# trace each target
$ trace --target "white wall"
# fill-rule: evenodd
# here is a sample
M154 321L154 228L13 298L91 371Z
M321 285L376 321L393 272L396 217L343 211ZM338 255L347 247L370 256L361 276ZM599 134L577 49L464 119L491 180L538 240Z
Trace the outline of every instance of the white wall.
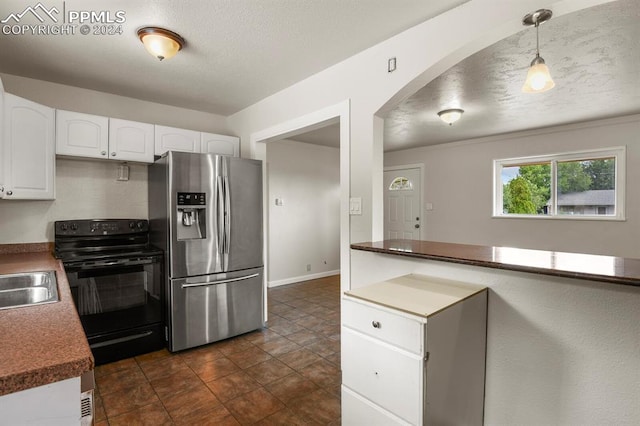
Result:
M386 166L421 163L425 165L423 191L425 203L433 203L433 211L424 211L426 240L588 253L640 258L640 137L640 115L617 118L482 139L386 153L384 161ZM626 171L626 221L492 218L493 200L493 160L603 148L627 146Z
M117 181L117 168L120 162L74 160L58 158L56 162L56 200L48 201L0 200L0 244L40 242L54 241L53 221L57 220L106 218L148 218L147 197L147 165L129 163L130 171L129 181Z
M352 255L352 268L360 273L352 282L354 288L398 276L414 273L489 286L485 399L485 425L581 425L640 425L640 370L639 366L640 340L640 287L634 287L447 263L412 259L405 257L379 254L353 250Z
M340 268L339 239L340 235L339 220L340 205L339 156L339 149L287 140L267 142L268 208L269 239L268 256L268 286L281 285L338 273ZM283 206L275 206L275 198L283 199ZM311 264L311 272L307 271L306 265Z
M53 241L53 221L66 219L115 218L148 218L147 195L147 165L130 163L130 180L126 182L116 182L116 173L119 162L92 160L69 160L57 158L56 163L56 201L30 201L0 200L0 244ZM217 115L64 85L6 74L0 74L5 91L54 108L177 127L223 134L230 134L225 117Z

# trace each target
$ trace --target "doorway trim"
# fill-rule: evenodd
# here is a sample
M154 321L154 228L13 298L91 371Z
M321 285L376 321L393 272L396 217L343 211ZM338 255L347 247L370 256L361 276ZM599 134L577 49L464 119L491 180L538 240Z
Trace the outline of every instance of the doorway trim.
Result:
M350 186L350 100L347 99L338 103L299 117L288 120L278 124L250 134L250 158L263 160L263 206L268 206L268 182L266 158L266 143L273 141L285 139L331 124L340 122L340 272L341 292L350 289L350 225L349 208ZM268 209L263 208L263 223L264 235L263 248L265 268L265 293L266 295L269 259L268 244L269 240L268 225ZM267 310L265 296L265 319Z
M419 173L420 179L421 189L418 195L419 196L418 203L420 210L421 224L420 228L419 235L420 240L424 240L425 236L425 231L427 226L426 219L426 212L424 206L424 195L425 187L424 174L425 176L424 170L425 168L424 163L419 163L417 164L408 164L404 165L388 166L383 168L383 173L389 171L394 171L412 169L419 169ZM387 221L383 216L383 223ZM383 191L386 191L386 188L383 188ZM387 214L384 211L383 214Z

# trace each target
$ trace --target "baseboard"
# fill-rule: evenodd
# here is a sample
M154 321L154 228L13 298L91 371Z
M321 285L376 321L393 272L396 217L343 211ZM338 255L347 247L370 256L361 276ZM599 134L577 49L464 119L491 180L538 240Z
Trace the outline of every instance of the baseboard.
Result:
M269 281L267 285L269 289L270 288L276 287L289 284L322 278L334 275L340 274L340 270L332 270L334 271L329 271L312 274L295 277L274 281Z

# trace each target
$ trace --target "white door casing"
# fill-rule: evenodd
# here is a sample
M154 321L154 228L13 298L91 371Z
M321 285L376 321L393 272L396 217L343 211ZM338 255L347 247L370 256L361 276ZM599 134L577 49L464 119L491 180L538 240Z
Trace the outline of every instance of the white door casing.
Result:
M404 168L385 168L383 182L384 188L384 239L421 239L423 224L421 210L422 172L420 167L408 166ZM407 179L403 185L398 182L403 179ZM395 181L394 189L390 188Z

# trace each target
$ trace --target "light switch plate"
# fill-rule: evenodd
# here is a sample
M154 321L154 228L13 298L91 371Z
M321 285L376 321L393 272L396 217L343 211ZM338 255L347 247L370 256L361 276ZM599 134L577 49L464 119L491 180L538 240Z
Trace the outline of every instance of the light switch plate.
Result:
M354 197L350 198L350 215L362 215L362 198L360 197Z

